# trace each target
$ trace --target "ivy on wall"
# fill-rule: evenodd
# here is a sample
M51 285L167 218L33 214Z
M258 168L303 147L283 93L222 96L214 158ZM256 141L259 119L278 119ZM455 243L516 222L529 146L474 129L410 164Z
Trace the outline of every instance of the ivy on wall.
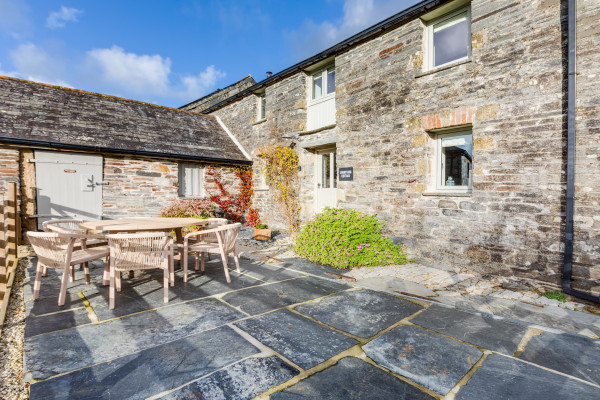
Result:
M252 201L254 190L252 169L246 166L233 168L229 169L238 177L239 185L239 194L235 195L229 193L221 176L221 172L213 166L208 166L206 174L212 178L217 187L218 193L214 193L210 195L210 200L219 207L225 218L234 222L242 222L248 226L255 226L259 221L257 210L252 208Z

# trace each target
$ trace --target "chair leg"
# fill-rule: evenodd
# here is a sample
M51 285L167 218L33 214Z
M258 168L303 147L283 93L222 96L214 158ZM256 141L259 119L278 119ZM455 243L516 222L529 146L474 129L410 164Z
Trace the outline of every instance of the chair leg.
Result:
M115 305L115 271L111 261L110 272L110 278L109 299L109 309L114 309Z
M199 258L201 253L197 252L195 255L195 269L196 271L199 270Z
M188 251L188 246L184 246L181 264L182 264L183 274L183 281L186 282L187 282L187 278L188 260L188 256L189 258Z
M105 286L106 286L110 284L110 260L107 260L104 267L102 285Z
M115 275L116 291L121 292L122 287L121 282L122 284L122 272L121 271L117 271L116 270Z
M220 249L221 253L222 260L226 278L227 283L229 283L231 282L229 273L228 269L227 260L227 255L224 253L223 249Z
M85 281L86 285L89 285L90 283L90 279L89 264L90 263L86 262L82 264L84 265L83 266L85 275Z
M43 266L43 272L42 276L45 276L43 277L47 276L48 272L48 267L44 265Z
M200 255L201 261L201 272L204 272L205 270L205 254L203 251ZM210 258L210 253L208 253L209 255Z
M59 306L63 306L65 302L68 283L69 279L70 271L72 271L71 266L65 265L63 272L61 284L61 287L58 300L58 304Z
M209 254L207 256L209 261L211 261L211 253L207 253Z
M171 267L166 267L168 268L164 268L164 303L168 303L168 297L169 279L170 272L169 269Z
M34 289L33 298L34 300L38 298L39 296L39 292L41 284L41 280L42 276L45 266L44 266L38 262L36 271L36 275L34 283Z
M75 266L73 265L71 266L69 266L70 274L70 282L73 283L75 279Z
M174 274L174 258L172 254L171 254L169 258L170 259L169 266L169 276L170 286L174 286L175 275Z
M239 263L239 259L237 254L235 250L234 249L233 254L234 259L236 266L236 270L238 273L239 275L241 272Z

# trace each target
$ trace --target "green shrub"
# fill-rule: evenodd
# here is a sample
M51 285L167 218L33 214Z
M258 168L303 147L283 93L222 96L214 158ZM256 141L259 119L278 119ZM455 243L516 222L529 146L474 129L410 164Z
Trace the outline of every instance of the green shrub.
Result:
M379 221L375 215L366 215L355 210L345 209L326 208L323 212L307 223L302 229L296 240L294 249L296 253L316 263L347 269L357 266L371 266L404 264L411 261L407 257L404 250L405 244L401 246L395 245L382 231L384 223Z
M549 299L553 299L558 301L561 302L566 302L567 300L566 296L560 291L555 291L551 292L546 292L541 295Z

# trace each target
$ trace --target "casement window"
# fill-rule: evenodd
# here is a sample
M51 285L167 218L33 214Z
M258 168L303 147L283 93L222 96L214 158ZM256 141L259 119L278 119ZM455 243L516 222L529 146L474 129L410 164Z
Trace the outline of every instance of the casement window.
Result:
M335 66L331 65L319 70L311 75L309 81L308 107L307 112L307 130L310 131L335 124Z
M266 95L267 94L263 93L257 96L257 121L261 121L265 119L266 119Z
M468 59L471 55L471 17L470 7L466 7L440 17L430 22L427 27L427 65L428 69L432 69L459 61Z
M204 169L194 164L181 163L179 166L179 195L182 197L192 197L194 198L203 197L203 187Z
M451 133L441 133L436 135L435 140L436 149L435 154L436 158L435 167L435 179L436 183L435 188L435 192L453 192L470 193L472 189L473 159L473 146L472 133L469 129L462 131L455 131Z

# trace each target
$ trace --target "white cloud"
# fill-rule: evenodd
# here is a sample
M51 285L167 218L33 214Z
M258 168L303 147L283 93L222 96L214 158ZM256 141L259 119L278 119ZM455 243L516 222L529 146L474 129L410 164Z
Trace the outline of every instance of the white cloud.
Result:
M204 71L197 75L187 75L180 78L177 84L171 83L171 58L164 58L157 54L153 55L141 55L126 52L121 48L115 45L110 48L96 49L87 52L87 67L92 72L92 76L97 76L106 84L122 93L133 93L144 96L160 96L180 99L191 100L204 94L215 85L218 80L225 77L225 73L217 69L212 65L207 67Z
M342 19L335 21L325 21L318 23L311 20L306 21L300 29L287 33L286 38L301 58L309 57L359 32L366 28L399 12L416 3L416 0L344 0Z
M31 43L25 43L20 45L14 50L10 52L10 59L16 71L8 72L5 74L24 79L56 85L70 87L72 86L65 81L56 77L64 76L65 68L64 62L58 57L53 57L42 49Z
M73 8L62 6L60 10L51 12L47 18L46 22L46 26L53 29L57 28L61 28L65 26L66 22L70 21L75 22L77 21L77 16L83 12L83 11Z

